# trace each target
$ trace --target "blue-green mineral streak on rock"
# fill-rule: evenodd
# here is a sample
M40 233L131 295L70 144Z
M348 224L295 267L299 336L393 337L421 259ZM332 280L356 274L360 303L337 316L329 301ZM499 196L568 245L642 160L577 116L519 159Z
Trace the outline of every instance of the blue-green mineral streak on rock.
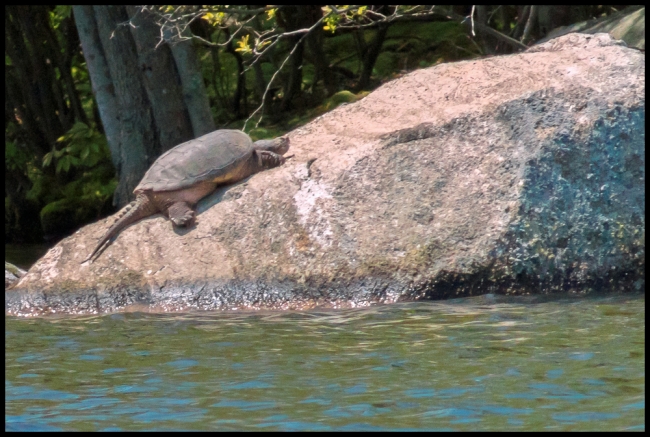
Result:
M514 126L535 122L535 129L523 129L522 141L539 142L541 147L537 158L527 163L520 200L519 219L511 224L503 250L507 250L508 265L503 267L516 277L564 285L578 284L587 277L600 277L599 286L609 277L620 275L621 266L631 271L644 264L645 232L645 107L627 108L617 104L606 111L587 129L581 128L571 113L573 109L561 94L551 95L547 92L534 95L523 101L512 102L503 109L503 116ZM540 142L535 133L546 128L558 133ZM585 89L585 101L596 110L600 103L598 97L588 100L590 90Z

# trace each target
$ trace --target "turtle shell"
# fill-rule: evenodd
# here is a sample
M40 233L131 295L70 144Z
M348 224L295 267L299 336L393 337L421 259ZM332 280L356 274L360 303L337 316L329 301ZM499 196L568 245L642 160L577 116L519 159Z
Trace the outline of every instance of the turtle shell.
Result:
M242 131L225 129L212 132L174 147L159 157L152 165L134 191L136 194L147 190L156 191L166 191L177 190L190 187L197 183L212 179L226 174L250 156L253 150L253 143L250 137Z

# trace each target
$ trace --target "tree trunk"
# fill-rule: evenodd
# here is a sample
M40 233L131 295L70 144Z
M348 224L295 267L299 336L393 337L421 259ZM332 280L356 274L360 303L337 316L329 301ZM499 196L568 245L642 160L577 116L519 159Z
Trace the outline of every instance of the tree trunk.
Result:
M56 49L60 54L59 59L61 76L64 82L66 92L72 108L74 117L73 121L78 120L88 125L89 121L88 117L82 106L79 94L76 89L72 75L72 62L75 54L79 53L79 45L78 32L75 25L73 14L65 19L61 26L65 28L66 41L63 49L59 48L58 42L54 44ZM56 35L52 29L48 29L51 40L56 41Z
M165 40L168 41L174 59L177 72L180 78L185 103L192 126L194 137L198 137L213 131L217 128L216 127L210 107L208 96L196 53L195 49L191 40L186 40L178 42L172 42L170 34L166 32L164 35Z
M93 7L87 6L73 6L73 11L81 45L88 69L96 104L96 108L100 115L103 128L111 154L113 164L119 176L121 167L121 138L120 111L106 56L100 40ZM117 196L114 196L114 203L121 204L121 202L117 202Z
M39 113L33 113L30 108L30 96L23 93L16 77L21 75L21 71L15 71L17 66L5 66L5 102L10 104L10 107L15 108L17 114L13 114L15 119L17 115L24 127L25 138L27 139L26 144L32 153L40 159L46 153L51 150L51 145L48 143L43 131L35 117ZM8 48L7 43L4 47Z
M313 30L311 34L307 36L307 43L310 51L313 56L313 63L316 70L316 76L322 78L327 97L331 96L337 91L333 73L330 68L326 53L323 48L324 41L323 26L319 26ZM321 17L318 15L322 14L320 7L311 5L312 19L310 23L310 27Z
M119 136L117 145L112 149L117 151L118 161L117 169L119 179L114 198L114 204L121 206L127 203L133 191L156 156L155 152L161 149L159 145L152 112L145 88L141 79L136 48L127 25L119 25L129 20L124 6L94 6L93 10L102 47L107 60L118 107Z
M44 150L49 151L55 145L57 140L65 131L56 114L59 108L53 93L53 89L58 86L53 77L52 67L45 62L47 58L43 52L43 47L47 40L44 36L39 34L32 21L32 12L37 15L39 6L8 6L5 15L5 50L16 67L16 78L20 86L28 111L32 113L47 143L42 145Z
M302 68L304 48L304 35L298 34L288 38L289 44L288 51L294 50L289 62L289 76L284 86L284 95L280 107L280 111L285 111L289 108L294 97L300 94L302 82ZM276 16L280 25L287 31L292 31L307 27L310 27L309 9L304 6L286 6L278 10Z
M226 46L226 51L232 55L235 59L237 64L237 84L235 93L232 99L232 111L237 119L247 115L247 108L242 108L241 104L243 99L244 105L246 107L246 86L244 70L245 71L243 58L234 48L231 40ZM228 39L230 39L230 33L228 29L224 29L225 34Z
M183 92L170 49L167 43L161 43L160 28L153 20L151 13L136 6L126 6L132 24L129 28L137 49L138 63L142 78L153 113L161 150L154 151L157 156L179 144L194 138L192 127L183 97Z
M517 6L518 10L517 17L517 22L512 32L512 38L519 40L524 30L530 11L530 4L525 6Z
M254 73L255 77L255 88L261 105L263 101L262 115L264 115L269 106L270 99L264 99L264 95L266 90L267 85L266 83L261 65L261 60L258 60L253 66Z
M363 59L362 71L357 85L355 89L357 92L365 89L369 86L372 73L374 66L379 55L389 27L387 24L380 24L373 39L366 47Z

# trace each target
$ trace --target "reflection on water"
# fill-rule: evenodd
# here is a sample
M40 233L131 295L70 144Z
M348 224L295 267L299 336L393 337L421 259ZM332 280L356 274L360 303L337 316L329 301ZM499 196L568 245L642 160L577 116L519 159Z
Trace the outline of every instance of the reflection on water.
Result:
M6 318L6 430L20 430L518 430L644 430L645 403L645 301L643 295L584 298L507 298L488 296L477 298L380 306L355 310L291 312L161 314L130 313L88 317L26 319Z

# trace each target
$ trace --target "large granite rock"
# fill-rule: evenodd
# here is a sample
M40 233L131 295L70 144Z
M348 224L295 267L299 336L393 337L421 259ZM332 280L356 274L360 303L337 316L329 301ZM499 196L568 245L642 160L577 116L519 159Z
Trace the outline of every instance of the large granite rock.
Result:
M85 227L50 250L6 296L6 311L11 314L107 312L126 309L155 310L334 307L473 294L642 289L644 282L645 55L605 35L570 34L537 46L522 54L440 65L411 73L379 88L364 99L337 109L288 134L296 157L281 167L258 174L201 201L196 228L177 232L162 215L146 219L124 230L94 263L80 264L113 220L109 219Z

